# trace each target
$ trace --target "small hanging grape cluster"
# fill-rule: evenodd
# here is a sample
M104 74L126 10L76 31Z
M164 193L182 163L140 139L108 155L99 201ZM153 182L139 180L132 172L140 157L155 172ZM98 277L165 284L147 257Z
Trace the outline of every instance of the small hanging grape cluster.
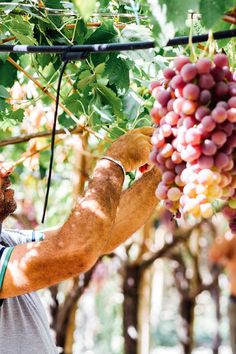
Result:
M175 59L173 63L173 68L168 68L163 71L163 80L150 83L150 88L153 96L156 100L151 112L152 119L158 126L152 138L153 150L150 156L150 160L157 165L162 172L162 179L156 190L156 195L172 213L190 214L196 217L210 217L213 213L212 203L217 199L228 200L230 206L236 205L236 156L235 152L236 144L236 75L230 71L227 55L223 54L216 54L212 60L203 57L193 64L188 57L182 56Z

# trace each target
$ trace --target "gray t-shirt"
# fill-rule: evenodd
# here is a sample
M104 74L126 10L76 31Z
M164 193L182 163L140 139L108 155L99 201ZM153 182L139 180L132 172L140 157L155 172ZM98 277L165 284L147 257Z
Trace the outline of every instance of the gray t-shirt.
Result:
M58 354L58 351L51 337L48 321L42 304L36 292L16 297L5 299L0 308L0 353L7 354ZM5 230L1 232L0 241L0 290L2 286L8 262L15 245L28 242L43 240L43 234L38 231Z

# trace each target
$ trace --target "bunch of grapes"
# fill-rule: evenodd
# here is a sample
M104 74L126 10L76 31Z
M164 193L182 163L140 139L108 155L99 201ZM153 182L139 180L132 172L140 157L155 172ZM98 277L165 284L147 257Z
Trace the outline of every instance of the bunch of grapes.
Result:
M210 217L213 213L212 203L217 199L228 200L231 205L236 207L236 134L236 75L230 71L227 55L223 54L216 54L212 60L203 57L193 64L188 57L182 56L175 59L172 68L168 68L163 71L163 80L151 83L150 88L153 96L156 100L151 111L152 118L157 127L152 138L153 150L150 156L150 160L157 165L162 172L162 181L157 185L156 195L172 213L192 214L196 217Z

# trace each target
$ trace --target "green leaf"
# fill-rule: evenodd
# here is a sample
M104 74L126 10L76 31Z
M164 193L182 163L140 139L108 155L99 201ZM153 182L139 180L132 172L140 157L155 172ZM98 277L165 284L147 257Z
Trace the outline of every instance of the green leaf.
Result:
M191 10L198 11L199 1L200 0L190 0L186 1L182 0L167 0L169 1L164 0L160 0L160 4L167 7L167 22L171 22L173 23L175 28L178 29L183 28L185 25L186 19L187 21L188 11Z
M10 94L9 93L4 86L0 85L0 97L5 98L10 98Z
M116 54L112 54L106 64L104 75L108 76L109 82L111 85L114 84L118 87L117 88L123 89L127 90L129 86L130 82L129 81L129 68L125 60L120 58L118 58Z
M120 98L116 96L115 92L109 88L99 83L98 83L97 87L96 87L106 101L112 106L114 113L118 118L122 118L123 117L122 108L122 103Z
M0 63L0 73L1 83L3 86L10 87L13 85L17 77L17 70L13 65L8 62L2 63L1 61Z
M200 12L202 16L202 22L205 27L209 29L213 27L222 17L227 10L234 6L235 6L235 0L200 0Z
M90 74L92 73L88 70L84 70L80 76L81 80L80 79L77 83L77 86L81 89L85 88L87 86L93 82L95 81L96 77L96 75L94 74Z
M66 128L72 128L76 126L76 124L72 118L67 116L65 112L63 112L58 118L59 124Z
M60 9L64 8L62 4L62 1L60 0L44 0L44 3L46 7L52 8L56 9L54 8Z
M96 0L73 0L74 3L81 15L84 20L88 20L91 15L95 9L96 7Z
M70 111L76 115L83 113L84 113L84 109L83 105L81 101L81 97L78 94L74 93L73 94L69 96L65 99L64 104Z
M24 118L24 110L22 109L17 109L17 110L12 112L10 115L10 119L15 120L17 122L22 122Z
M116 37L118 33L114 27L114 23L113 20L106 20L99 28L94 31L86 41L86 43L95 44L110 42Z
M33 45L37 44L37 42L35 38L34 39L34 34L33 30L34 28L34 24L24 20L24 17L18 15L11 19L11 20L8 25L10 30L12 34L16 36L16 38L21 42L19 43Z

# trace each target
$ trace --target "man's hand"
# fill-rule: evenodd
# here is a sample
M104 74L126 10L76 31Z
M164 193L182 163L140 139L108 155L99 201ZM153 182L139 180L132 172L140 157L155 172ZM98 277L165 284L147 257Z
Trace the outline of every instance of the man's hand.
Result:
M141 128L135 129L122 136L114 142L112 144L106 152L106 156L110 156L112 158L119 160L123 165L125 170L128 172L132 171L149 162L149 155L152 149L151 139L152 133L153 135L154 128L150 127L145 127Z

